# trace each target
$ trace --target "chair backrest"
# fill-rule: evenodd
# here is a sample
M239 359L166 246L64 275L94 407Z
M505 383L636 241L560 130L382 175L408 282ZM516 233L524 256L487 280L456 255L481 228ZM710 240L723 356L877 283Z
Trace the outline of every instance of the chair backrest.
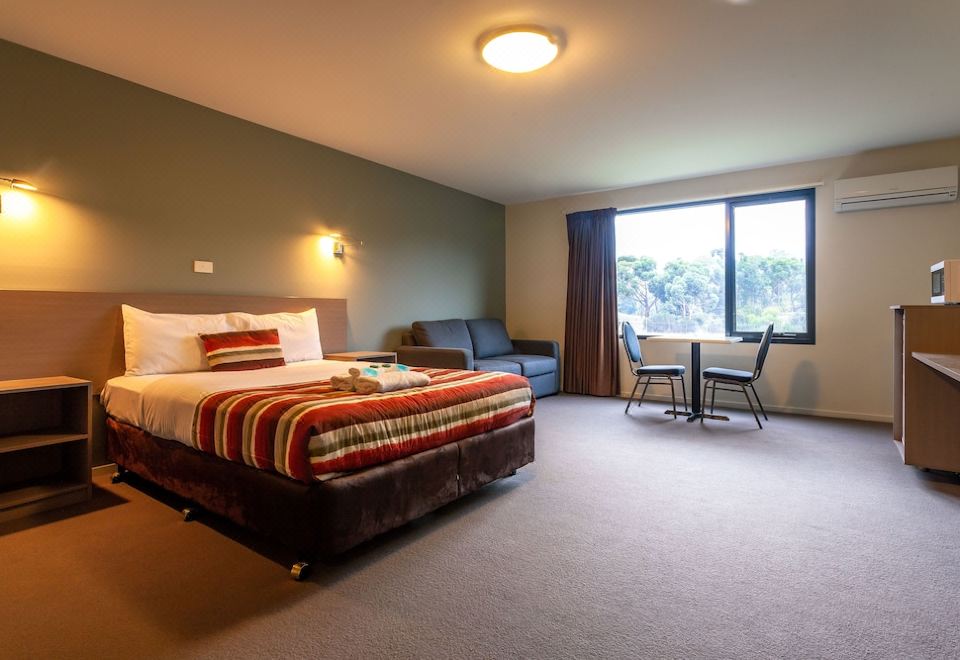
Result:
M628 358L632 364L643 366L643 362L639 339L631 324L626 321L622 323L622 337L625 350Z
M756 364L753 376L753 380L757 380L760 376L764 363L768 353L772 338L774 328L774 324L770 323L764 332L761 339L757 354Z

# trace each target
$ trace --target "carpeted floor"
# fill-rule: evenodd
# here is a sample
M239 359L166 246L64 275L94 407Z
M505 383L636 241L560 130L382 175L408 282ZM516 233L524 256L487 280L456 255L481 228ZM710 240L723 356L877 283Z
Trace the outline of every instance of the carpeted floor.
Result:
M653 403L624 417L622 401L564 396L538 401L537 462L512 477L317 569L307 584L288 580L284 554L217 522L183 523L173 501L152 498L141 488L100 481L93 504L49 514L37 524L8 523L0 528L0 658L158 657L653 658L920 658L958 657L960 643L960 482L903 466L885 425L777 415L759 432L747 412L734 412L731 423L685 424L662 414L663 404Z

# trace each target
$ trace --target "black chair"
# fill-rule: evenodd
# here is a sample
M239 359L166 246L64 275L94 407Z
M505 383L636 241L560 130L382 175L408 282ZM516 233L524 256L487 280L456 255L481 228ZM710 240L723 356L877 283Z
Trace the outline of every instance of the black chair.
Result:
M671 388L671 395L673 403L673 414L675 419L679 413L677 412L674 382L678 380L681 384L683 396L684 410L687 411L687 401L683 377L685 370L684 365L644 365L638 337L636 333L629 322L622 322L622 334L625 351L631 364L631 373L635 375L637 379L625 410L626 415L628 412L640 383L645 379L645 383L637 406L641 405L649 384L669 384Z
M747 390L748 385L756 399L765 420L769 420L753 385L759 378L768 353L773 333L774 326L772 322L763 333L757 353L755 368L752 372L741 370L713 367L703 370L704 387L703 392L703 401L706 401L707 388L712 385L711 406L711 414L713 414L717 387L717 383L738 386L740 389L728 388L719 388L723 391L743 392L759 427L763 428Z

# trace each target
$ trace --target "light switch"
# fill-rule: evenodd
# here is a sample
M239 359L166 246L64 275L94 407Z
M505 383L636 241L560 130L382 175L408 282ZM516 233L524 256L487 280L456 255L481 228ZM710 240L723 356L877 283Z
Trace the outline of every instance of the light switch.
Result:
M212 274L214 271L213 262L209 261L195 260L193 263L193 269L195 273L199 273Z

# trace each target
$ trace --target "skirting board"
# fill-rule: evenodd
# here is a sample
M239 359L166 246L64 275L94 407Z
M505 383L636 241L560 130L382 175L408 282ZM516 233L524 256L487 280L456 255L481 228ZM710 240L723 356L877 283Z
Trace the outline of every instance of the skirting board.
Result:
M816 409L811 409L783 406L775 406L764 403L764 408L769 412L773 412L831 418L848 419L863 421L885 423L891 424L893 420L892 415L876 415L865 413ZM749 410L748 405L744 402L722 401L718 399L717 408L727 408ZM649 401L670 404L670 397L658 394L654 395L649 394L644 398L645 402ZM630 392L621 392L619 398L628 399ZM678 396L678 407L682 405L682 401Z

